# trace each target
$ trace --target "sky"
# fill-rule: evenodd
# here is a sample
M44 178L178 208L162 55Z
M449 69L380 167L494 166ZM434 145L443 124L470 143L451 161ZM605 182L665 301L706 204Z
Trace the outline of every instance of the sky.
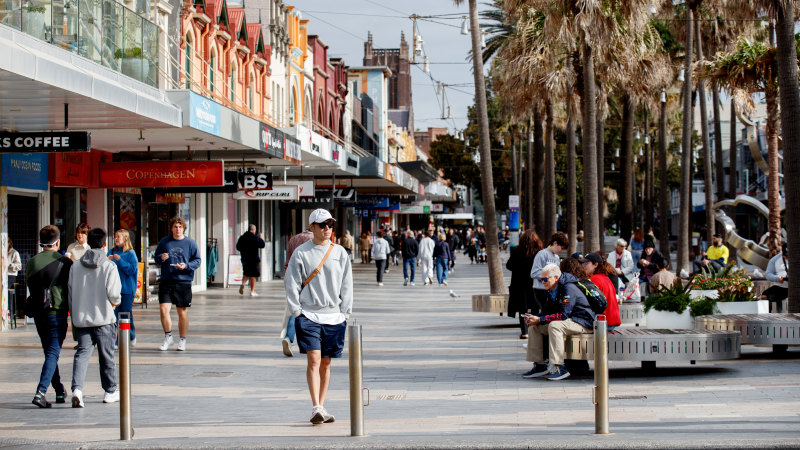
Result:
M348 66L361 66L363 62L364 43L368 32L372 32L374 48L399 48L401 31L405 33L406 40L413 50L413 25L410 15L430 16L447 14L451 17L417 21L419 32L423 39L424 52L429 58L430 76L422 71L423 66L411 67L415 128L423 131L428 127L447 127L452 131L466 127L467 108L474 103L474 82L470 62L466 59L470 48L470 35L460 35L461 17L469 15L466 1L456 8L452 0L411 0L397 1L375 0L285 0L285 4L298 7L304 19L309 19L309 35L316 34L329 46L328 57L342 57ZM452 119L442 120L442 96L436 94L435 80L453 86L446 89L446 104L449 108ZM487 8L480 1L479 9Z

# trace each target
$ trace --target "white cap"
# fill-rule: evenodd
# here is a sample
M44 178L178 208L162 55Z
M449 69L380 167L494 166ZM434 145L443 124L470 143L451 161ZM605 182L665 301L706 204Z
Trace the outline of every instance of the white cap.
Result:
M317 224L322 223L328 220L336 220L332 216L328 210L320 208L315 210L310 214L309 219L309 224Z

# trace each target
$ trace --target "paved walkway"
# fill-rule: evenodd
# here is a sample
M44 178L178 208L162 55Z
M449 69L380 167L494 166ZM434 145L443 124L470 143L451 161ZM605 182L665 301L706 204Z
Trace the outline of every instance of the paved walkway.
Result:
M370 391L370 404L364 411L366 437L350 437L347 355L334 362L332 386L326 406L338 421L316 427L308 423L311 407L306 388L304 357L283 357L278 336L284 305L282 281L259 283L257 298L239 296L237 288L217 289L195 295L187 352L157 350L162 337L156 304L135 313L139 346L133 350L134 441L119 442L119 404L103 405L96 352L87 375L84 409L72 409L68 403L43 411L30 404L41 365L41 349L33 326L0 334L0 446L87 448L124 446L147 447L312 447L473 448L508 447L711 447L800 446L800 348L792 348L786 357L776 358L769 348L745 346L742 359L729 361L661 364L654 374L644 374L635 363L611 362L611 436L595 436L591 376L570 378L559 382L521 379L520 373L528 369L515 319L471 312L471 294L488 292L487 266L465 264L463 257L447 287L429 286L402 286L402 267L392 266L382 288L375 287L373 265L354 264L356 301L352 319L363 326L364 384ZM70 380L74 345L68 336L59 368ZM451 288L461 297L453 299L447 294Z

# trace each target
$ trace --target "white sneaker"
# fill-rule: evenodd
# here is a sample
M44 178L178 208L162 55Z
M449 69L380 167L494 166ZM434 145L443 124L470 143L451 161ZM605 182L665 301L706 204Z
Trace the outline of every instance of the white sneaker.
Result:
M83 408L84 404L82 396L82 391L79 389L75 389L74 391L73 389L72 403L72 407L75 408Z
M282 346L283 354L288 357L292 357L293 355L291 348L291 343L288 338L284 338L282 341Z
M137 338L135 338L130 341L130 346L132 347L136 347L137 340L135 339Z
M443 280L443 283L446 287L448 284L447 280Z
M324 409L320 406L314 406L312 410L312 414L310 420L311 423L317 425L315 424L320 424L324 422L325 418L323 414Z
M378 282L377 285L377 286L381 287L379 286L383 286L383 283L382 282Z
M251 298L252 297L254 297L258 296L258 293L254 291L250 293Z
M177 350L178 351L185 351L186 349L186 339L181 338L178 343Z
M162 343L159 348L162 351L167 351L169 347L174 341L173 336L171 335L166 335Z
M324 423L330 423L335 422L335 418L332 414L328 413L326 409L323 406L322 411L322 413L324 421Z
M119 401L120 397L120 395L119 390L115 390L115 391L111 393L107 392L104 395L103 403L114 403Z

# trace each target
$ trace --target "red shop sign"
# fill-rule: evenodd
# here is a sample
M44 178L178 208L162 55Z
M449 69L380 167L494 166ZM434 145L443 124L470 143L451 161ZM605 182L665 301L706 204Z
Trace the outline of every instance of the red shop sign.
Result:
M100 186L108 188L117 187L185 187L222 186L224 182L223 161L146 161L142 162L124 162L100 163Z
M62 186L67 187L77 187L98 188L98 167L101 162L106 161L111 161L112 157L112 153L93 149L89 152L81 152L51 153L49 161L50 175L50 182L51 186L56 187Z

